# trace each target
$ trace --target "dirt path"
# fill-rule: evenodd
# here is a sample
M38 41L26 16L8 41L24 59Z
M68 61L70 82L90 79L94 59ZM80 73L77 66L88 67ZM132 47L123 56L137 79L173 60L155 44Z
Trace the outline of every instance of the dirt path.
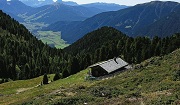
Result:
M28 88L20 88L16 90L18 92L15 94L18 94L25 91L29 90L34 88L35 87L32 87Z
M17 91L16 94L18 94L25 91L35 88L41 85L42 84L39 84L33 87L25 88L20 88L15 91Z

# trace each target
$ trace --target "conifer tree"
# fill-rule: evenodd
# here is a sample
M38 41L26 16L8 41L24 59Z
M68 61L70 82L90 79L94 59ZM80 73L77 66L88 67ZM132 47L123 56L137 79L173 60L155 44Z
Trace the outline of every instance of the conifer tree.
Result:
M48 84L48 78L47 74L44 74L43 79L43 84Z
M75 57L73 57L73 58L69 65L70 66L69 70L70 68L70 74L74 74L80 71L80 67L78 59Z
M60 74L61 73L56 73L53 79L53 81L55 81L62 78Z
M69 76L70 75L69 71L64 69L62 72L62 77L65 78Z

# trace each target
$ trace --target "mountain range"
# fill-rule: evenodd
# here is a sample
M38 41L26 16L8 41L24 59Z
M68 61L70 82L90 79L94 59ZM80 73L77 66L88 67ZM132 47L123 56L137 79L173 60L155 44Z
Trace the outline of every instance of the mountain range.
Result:
M0 9L7 13L11 13L15 15L21 14L33 9L32 7L26 5L18 0L13 0L9 1L5 0L1 0L0 3Z
M96 3L84 4L81 6L88 7L92 7L100 9L106 11L115 11L126 8L129 6L122 5L111 3L104 3L98 2Z
M163 37L167 36L180 31L179 26L180 28L180 24L179 23L175 21L179 21L179 16L180 4L176 2L169 2L153 1L147 3L135 5L135 6L119 10L120 11L114 11L101 13L96 15L81 22L61 24L61 22L58 22L51 25L47 28L45 30L61 31L62 33L62 38L70 43L73 43L87 33L104 26L110 26L115 28L130 36L137 36L141 35L145 36L149 36L151 37L157 35ZM170 27L170 22L172 26L174 22L176 27Z
M66 5L59 3L53 3L55 4L47 5L33 9L29 11L24 15L29 18L26 18L26 20L33 22L33 21L36 22L40 22L49 23L47 24L53 23L59 21L80 21L85 20L85 19L94 15L102 12L101 10L97 9L93 9L81 6L72 6Z
M21 22L42 22L48 24L53 23L59 21L81 21L100 13L107 11L111 11L103 8L109 7L113 8L110 10L118 10L124 8L126 8L126 6L116 5L118 4L112 4L98 3L99 7L101 7L102 8L98 8L94 7L97 5L93 4L81 5L68 5L73 3L71 2L65 2L61 1L57 2L52 2L52 0L39 1L37 0L33 1L27 0L29 1L21 0L13 0L9 1L5 0L1 0L3 1L0 1L0 9L7 13L12 17ZM36 4L36 2L46 2L46 5L45 5L38 7L31 7L24 4L24 2L28 2L32 2ZM32 3L28 3L30 4Z
M20 1L29 6L34 7L38 7L46 5L53 4L55 2L52 0L20 0Z
M40 7L46 5L53 4L54 2L53 0L20 0L20 1L29 6L34 7ZM67 5L75 6L79 5L75 2L71 1L66 1L58 0L55 2L60 3Z
M179 16L180 7L179 3L175 2L167 2L155 1L137 5L130 7L114 4L100 3L96 3L71 6L73 5L67 5L63 4L61 0L58 2L52 4L46 5L39 7L31 7L24 4L18 0L13 0L9 1L3 0L0 3L0 9L7 13L12 17L21 22L28 25L31 28L33 23L36 25L32 27L40 27L40 28L28 29L34 31L43 28L41 27L46 27L42 30L49 31L49 30L56 31L61 31L62 39L66 41L70 44L76 41L82 37L89 32L90 32L104 26L110 26L115 28L130 36L147 36L152 37L156 35L163 37L171 35L180 31L180 27L179 23L180 15ZM41 24L39 26L35 26L40 23L45 24L46 25L41 26ZM49 25L48 27L45 26Z

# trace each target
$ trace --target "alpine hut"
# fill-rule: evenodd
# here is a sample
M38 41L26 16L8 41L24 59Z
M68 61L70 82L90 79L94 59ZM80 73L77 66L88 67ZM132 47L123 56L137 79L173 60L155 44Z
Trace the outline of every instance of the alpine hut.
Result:
M107 61L102 62L94 64L94 65L89 66L90 69L91 67L91 71L90 72L93 77L97 77L107 75L115 72L125 70L128 65L129 64L120 58L114 58L112 59L111 59Z

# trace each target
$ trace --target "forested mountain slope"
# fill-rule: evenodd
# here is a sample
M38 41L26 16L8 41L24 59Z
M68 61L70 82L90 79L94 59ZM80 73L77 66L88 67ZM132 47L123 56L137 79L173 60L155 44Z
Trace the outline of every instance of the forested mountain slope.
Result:
M60 63L61 65L60 59L62 60L63 59L62 54L63 56L62 50L58 49L52 48L44 44L32 35L24 26L20 24L9 16L4 13L0 10L0 73L0 78L10 78L14 80L19 79L27 79L31 78L36 77L45 73L50 73L55 72L60 70Z
M170 14L170 15L164 17L148 26L143 28L140 30L135 32L135 35L138 36L146 36L144 35L152 37L153 35L157 35L161 37L170 36L168 35L180 32L180 9L171 13Z
M178 33L168 37L162 38L156 36L152 38L144 37L137 37L133 38L126 35L114 28L110 27L103 27L87 34L76 42L64 49L67 52L74 55L77 55L77 57L81 57L82 61L82 62L85 68L89 65L97 62L110 59L119 56L129 63L138 63L153 56L157 56L167 54L176 49L179 48L180 44L180 34ZM86 63L89 62L88 64Z

